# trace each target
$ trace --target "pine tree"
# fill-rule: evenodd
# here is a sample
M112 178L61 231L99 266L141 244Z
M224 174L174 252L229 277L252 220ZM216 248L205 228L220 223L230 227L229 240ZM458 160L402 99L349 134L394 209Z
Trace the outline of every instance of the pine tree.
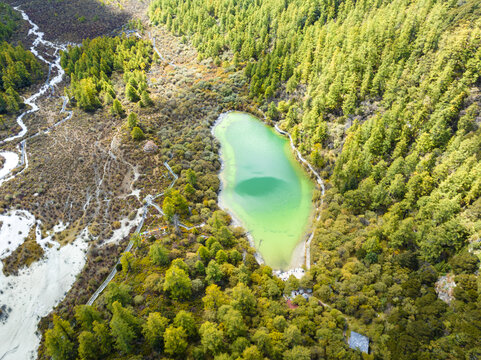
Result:
M129 83L130 84L127 84L125 92L126 94L127 99L132 102L137 102L141 99L140 98L136 89Z
M132 253L130 252L124 252L120 258L120 262L122 266L122 271L126 276L130 271L135 271L137 267L136 265L136 261Z
M110 335L109 330L106 324L94 321L93 326L93 332L97 341L99 354L104 358L111 353L112 345L112 339Z
M111 112L113 115L122 116L126 113L125 112L119 100L114 98L111 110Z
M182 355L185 351L188 345L187 340L187 335L185 331L182 327L177 327L171 326L166 329L164 336L164 352L172 356L178 356Z
M22 103L18 94L13 88L10 87L6 90L4 98L5 99L6 107L7 112L12 113L18 112Z
M144 133L139 127L135 126L132 130L131 132L131 136L133 140L139 141L145 139L145 137Z
M168 256L168 252L164 247L159 244L154 244L150 246L149 252L149 256L152 262L153 263L158 266L163 266L168 265L170 261Z
M271 102L269 105L268 109L267 114L266 114L269 119L276 121L279 119L279 112L274 102Z
M265 91L265 94L264 95L266 100L269 99L274 96L274 89L272 85L271 85L267 86L267 87Z
M176 300L181 299L186 299L190 297L192 289L191 281L187 273L182 269L177 266L173 265L167 270L163 287L164 291L169 292L171 297Z
M230 339L234 340L234 339L245 335L247 331L247 328L243 320L242 314L238 310L234 310L230 305L229 308L221 317L222 323L226 334Z
M98 346L97 340L94 334L88 331L82 331L78 337L79 346L78 348L79 356L81 360L93 360L100 359L99 348L99 344Z
M195 193L195 190L193 186L189 183L187 183L184 188L184 193L188 199L192 199Z
M138 118L136 113L132 112L130 113L129 113L127 121L128 127L131 129L138 126Z
M166 197L163 202L163 204L162 209L168 221L171 222L175 214L175 207L171 198L170 197Z
M86 111L93 111L98 108L101 107L101 103L98 97L98 92L95 84L93 78L87 78L85 79L81 79L76 90L75 97L77 101L79 107Z
M186 332L189 337L192 338L197 334L197 328L194 317L193 317L192 313L188 312L184 310L181 310L177 312L177 313L174 320L174 325L177 327L182 327Z
M112 311L113 315L110 323L111 333L115 340L116 347L120 350L129 353L133 348L133 343L138 336L140 331L141 320L134 315L131 310L122 307L122 305L116 301L112 305Z
M69 323L69 322L60 318L56 315L54 315L53 322L53 328L46 331L45 338L46 350L48 355L52 357L53 360L62 360L75 359L76 353L74 339L74 332Z
M150 97L149 93L145 90L143 90L141 94L141 98L140 105L142 107L148 107L153 105L153 102L151 98Z
M215 260L211 260L208 265L206 269L206 280L210 283L218 283L222 278L224 274L222 272L219 266Z
M156 349L160 349L164 341L164 334L168 324L169 320L157 312L151 312L148 316L147 320L143 327L142 333L152 348Z
M6 94L0 91L0 113L6 113L7 111L7 103Z
M200 328L201 342L204 349L207 352L215 355L220 351L222 347L224 334L222 330L219 330L218 326L214 323L207 321L202 324Z
M188 183L194 187L196 186L197 182L197 176L195 171L189 168L186 173L186 179Z
M109 105L113 103L114 99L109 92L105 92L103 96L103 105L105 106Z
M100 313L91 306L87 305L80 305L75 308L75 317L77 321L81 326L85 330L92 330L94 322L101 319Z

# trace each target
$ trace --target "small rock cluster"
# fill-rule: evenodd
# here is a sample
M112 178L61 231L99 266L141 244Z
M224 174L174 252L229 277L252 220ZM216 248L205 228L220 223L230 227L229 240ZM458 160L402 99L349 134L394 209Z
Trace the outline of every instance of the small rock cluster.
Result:
M143 151L147 153L156 153L158 150L158 146L152 141L150 140L146 142L143 148Z

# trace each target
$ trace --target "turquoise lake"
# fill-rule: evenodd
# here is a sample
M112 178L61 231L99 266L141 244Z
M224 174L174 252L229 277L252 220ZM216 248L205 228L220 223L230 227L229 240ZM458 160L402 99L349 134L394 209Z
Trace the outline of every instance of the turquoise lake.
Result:
M214 128L214 135L221 143L221 155L224 165L221 175L223 186L220 196L221 206L229 210L252 235L256 247L267 264L274 269L287 269L291 263L294 250L305 235L309 227L313 210L312 198L314 186L304 170L295 159L288 140L250 114L238 112L231 112Z

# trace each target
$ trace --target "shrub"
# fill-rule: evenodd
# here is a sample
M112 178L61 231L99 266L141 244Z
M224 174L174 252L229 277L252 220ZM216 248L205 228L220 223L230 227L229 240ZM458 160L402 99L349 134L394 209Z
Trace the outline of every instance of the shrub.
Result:
M145 139L145 137L144 132L137 126L132 129L131 134L132 139L138 141Z
M158 244L154 244L150 246L149 252L149 256L151 260L155 265L162 266L168 265L170 261L167 250L165 248Z
M137 127L138 123L138 117L136 113L132 112L130 113L129 113L127 121L128 125L129 128L132 129L136 127Z

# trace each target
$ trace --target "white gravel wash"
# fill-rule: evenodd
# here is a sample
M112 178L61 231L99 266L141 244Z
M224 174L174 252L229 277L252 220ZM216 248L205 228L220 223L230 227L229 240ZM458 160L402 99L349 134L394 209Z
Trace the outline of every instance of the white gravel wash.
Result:
M10 211L4 214L0 214L0 221L1 225L0 230L0 259L7 257L19 246L24 242L31 228L35 223L35 217L27 211L21 210L13 210L15 211ZM2 290L1 285L0 290Z
M17 276L6 277L1 270L3 266L0 262L0 307L5 304L7 311L7 318L0 321L0 360L12 360L35 359L37 349L40 343L40 338L36 332L39 320L50 313L52 309L62 300L75 281L77 276L85 265L88 242L88 233L86 228L77 239L72 243L59 248L59 246L47 248L44 259L35 263L28 268L21 270Z
M17 134L7 138L3 142L9 142L22 137L27 133L28 129L23 120L26 115L38 111L39 108L36 103L37 99L62 81L65 73L60 64L60 56L57 56L54 62L49 61L37 51L37 46L41 45L55 50L56 54L61 50L66 50L66 45L58 45L44 39L44 33L40 31L38 26L30 20L27 14L18 6L14 8L14 9L20 12L23 19L31 25L31 29L29 31L29 35L33 35L35 39L29 50L38 58L50 66L50 71L54 68L57 72L55 76L50 79L34 94L27 99L23 100L25 104L31 108L16 118L18 124L22 130Z
M143 216L143 207L138 209L135 217L133 220L129 220L128 216L120 220L121 225L118 229L114 230L112 236L103 243L102 246L113 243L118 243L124 238L129 235L130 231L133 227L138 225L141 221Z
M5 160L5 162L0 170L0 184L3 182L2 179L6 178L8 174L10 174L11 171L16 168L19 163L20 160L19 155L13 152L7 151L2 151L4 152L0 152L0 157L3 157Z

